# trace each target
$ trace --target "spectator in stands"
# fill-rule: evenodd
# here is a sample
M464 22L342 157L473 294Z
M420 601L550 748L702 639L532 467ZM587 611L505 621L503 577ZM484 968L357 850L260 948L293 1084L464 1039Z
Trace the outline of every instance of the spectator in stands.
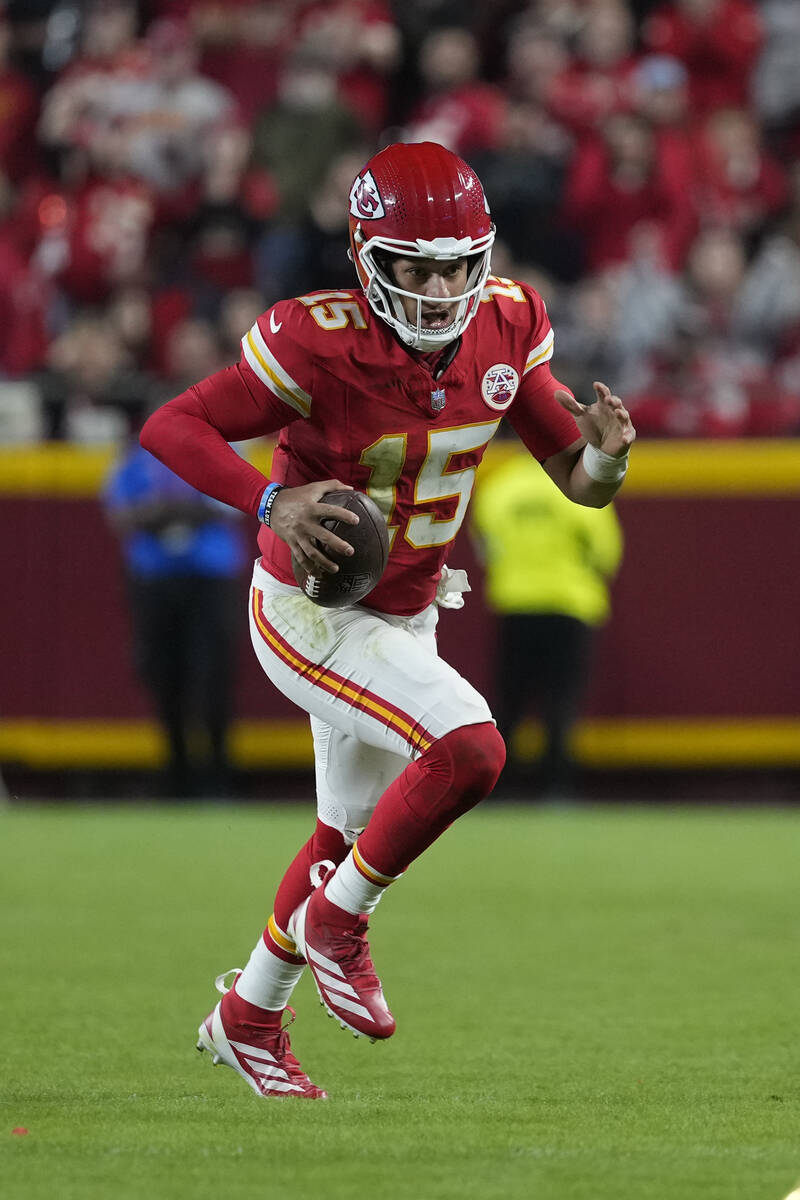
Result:
M52 276L74 305L101 304L119 287L127 285L144 285L150 282L150 245L158 213L158 198L149 184L129 172L124 155L124 148L110 131L98 132L92 141L86 161L87 173L84 180L76 180L72 189L62 186L59 193L64 207L64 219L61 226L51 225L42 231L48 242L48 254L42 261L51 265ZM55 243L60 234L60 254Z
M258 246L258 278L261 291L270 296L294 296L322 288L351 288L353 267L347 252L348 240L349 192L354 178L370 152L362 147L343 151L332 160L309 199L307 212L299 214L295 224L267 230Z
M641 388L630 397L637 421L650 432L674 436L747 436L753 412L780 392L771 369L769 346L764 339L763 303L758 303L758 289L749 289L746 250L742 236L725 227L703 231L693 244L680 286L673 292L660 322L661 344L653 348L646 364L646 376ZM787 323L794 314L794 307L787 309Z
M12 183L18 183L37 168L38 156L35 135L39 103L37 91L27 76L13 65L11 58L12 31L4 5L0 3L0 168Z
M114 332L119 338L131 364L142 371L152 368L152 338L153 324L152 297L149 289L139 285L122 286L111 295L105 309L106 316Z
M243 121L250 128L257 112L276 99L280 67L292 39L292 8L286 4L266 3L261 0L206 0L192 5L187 12L162 13L188 17L201 54L200 65L202 73L222 86L235 97Z
M46 369L36 377L46 418L47 438L86 442L112 442L123 438L129 427L140 419L144 408L153 403L156 396L155 383L151 377L135 369L114 326L104 317L84 311L50 345Z
M169 339L175 327L199 317L228 324L226 295L302 293L324 273L331 285L352 283L340 236L342 180L351 162L387 133L385 121L407 122L406 136L434 136L467 155L479 169L506 231L508 271L544 270L551 281L570 381L579 387L598 362L633 396L685 347L695 370L703 348L674 314L695 291L685 259L698 230L725 225L744 235L746 256L730 326L743 347L781 363L782 388L775 384L772 425L760 407L759 429L784 429L787 388L800 394L795 290L796 250L787 165L800 156L800 84L792 47L800 37L800 4L793 0L508 0L481 5L442 0L399 6L380 0L150 0L84 0L76 22L31 22L31 13L47 15L49 0L6 6L0 1L0 314L6 335L0 348L0 372L15 378L48 362L47 342L65 331L84 305L106 306L130 369L166 373ZM690 379L689 417L660 425L691 432L704 404ZM113 419L91 404L82 436ZM50 428L61 431L66 407L52 397ZM38 101L32 77L43 92L37 137L29 132ZM7 11L13 16L14 54L9 51ZM692 374L669 371L676 385Z
M76 169L71 163L85 155L97 135L108 130L111 117L111 107L118 93L126 94L146 77L148 69L147 53L137 37L138 12L135 0L88 0L82 21L79 53L65 68L44 96L38 130L38 135L43 145L70 163L62 168L62 174L72 175Z
M776 217L784 208L789 195L788 181L784 168L763 146L758 123L748 110L727 108L717 110L708 117L698 139L698 159L696 205L706 224L727 224L749 237L760 234L770 219Z
M109 11L122 11L128 23L112 27L116 36L98 37L97 28L105 33L109 10L95 0L90 13L84 56L71 66L46 99L40 131L48 144L92 149L99 140L108 154L107 142L113 139L117 165L165 196L175 192L198 177L201 169L203 139L219 124L233 120L237 110L232 96L217 84L197 74L197 50L188 24L164 18L152 23L143 42L135 41L136 6L113 0Z
M222 301L219 310L217 331L221 358L226 363L232 361L240 351L241 340L257 319L270 305L261 293L253 289L240 289L229 290Z
M751 0L668 0L658 6L643 25L642 37L645 48L655 53L671 55L682 61L688 70L692 111L700 115L728 106L746 106L750 98L751 81L763 39L763 29L757 5Z
M419 51L418 64L422 90L421 98L412 110L405 133L406 140L439 142L468 160L482 151L495 149L501 143L507 98L500 88L481 81L479 48L475 36L468 30L459 26L434 29L425 38Z
M689 99L688 72L681 61L668 55L646 55L641 57L631 77L631 91L632 107L651 124L657 139L685 145L693 130L693 118Z
M198 366L213 373L221 369L224 365L215 323L201 317L189 316L177 322L167 336L163 378L161 385L163 395L171 397L192 386L193 372Z
M795 0L761 0L761 14L765 32L765 42L756 67L753 86L754 109L763 125L771 132L778 133L794 154L800 154L800 134L798 130L798 118L800 114L800 19L800 7Z
M504 229L514 257L525 262L533 262L562 280L573 280L581 267L580 244L574 233L562 219L561 211L564 185L572 146L570 136L551 119L543 106L532 101L510 100L507 106L498 144L494 148L472 155L472 164L479 173L487 192L492 198L492 209L497 226Z
M586 17L587 4L586 0L529 0L528 8L534 10L538 19L552 32L561 39L572 43L579 35Z
M119 90L109 103L109 114L126 146L125 160L132 173L152 184L160 193L169 193L198 178L202 170L204 141L221 125L231 123L237 114L234 98L220 86L197 72L198 51L187 23L162 18L153 23L147 31L146 45L149 56L148 75L134 87Z
M183 234L181 252L188 285L196 302L206 313L215 314L226 291L231 288L247 288L253 286L255 275L254 251L264 221L270 218L277 204L277 194L271 179L263 172L249 170L252 143L249 131L237 125L217 128L204 141L202 175L187 217L178 224L178 231Z
M280 75L277 101L263 109L256 119L253 131L253 164L270 172L278 193L277 217L282 225L292 225L303 219L313 196L330 164L339 154L363 142L362 127L355 114L337 98L338 84L336 73L323 59L304 50L296 50L285 63Z
M561 371L564 383L577 395L590 395L592 381L598 374L619 380L625 377L626 361L620 341L621 328L618 296L613 271L606 271L583 277L569 288L562 288L548 306L552 319L559 321L559 348L562 365Z
M565 194L565 221L576 228L584 237L587 268L594 271L627 261L632 252L631 237L642 223L659 228L668 262L676 269L682 264L695 224L692 202L692 178L676 173L676 164L661 157L657 140L649 123L636 113L618 113L604 122L601 138L587 138L580 145L572 163Z
M52 297L52 290L45 275L30 260L30 248L22 235L20 215L17 210L13 187L7 175L0 168L0 331L0 377L19 377L44 367L49 341L47 323Z
M510 101L532 103L538 106L546 106L554 84L554 80L567 70L571 60L565 41L537 19L521 18L511 24L504 56L505 69L504 90Z
M401 38L392 13L392 5L381 0L313 0L296 8L291 43L324 60L337 78L337 99L359 117L364 136L370 140L376 139L388 120L390 97L390 80L401 59Z
M580 137L596 130L613 114L628 110L631 104L632 76L636 67L635 48L635 27L629 6L621 0L600 0L586 8L576 42L576 56L552 80L546 99L552 116Z
M566 499L531 459L512 454L480 479L473 505L473 523L480 540L486 571L487 600L498 618L495 717L508 749L504 781L551 800L572 797L575 789L575 766L571 738L587 684L594 629L607 619L610 608L609 584L621 563L622 535L614 508L580 510ZM515 735L522 720L532 709L540 716L544 734L543 752L533 768Z
M794 162L790 176L792 195L791 206L774 231L762 241L737 294L737 308L746 315L748 338L763 350L774 363L771 372L772 386L752 401L748 431L752 436L800 435L800 163Z

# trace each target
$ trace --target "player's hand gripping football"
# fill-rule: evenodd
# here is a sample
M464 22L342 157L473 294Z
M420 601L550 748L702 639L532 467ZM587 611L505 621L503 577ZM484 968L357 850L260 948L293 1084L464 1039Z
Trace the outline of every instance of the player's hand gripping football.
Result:
M310 574L326 573L331 574L338 572L339 566L325 555L325 549L341 555L352 555L353 549L349 543L331 533L322 523L323 520L341 521L355 525L360 521L356 514L337 506L319 502L322 496L331 491L342 490L353 491L352 486L331 479L292 488L284 488L275 496L270 519L270 527L289 547L296 561Z
M594 382L593 386L596 394L596 400L589 405L583 405L563 390L556 391L555 395L560 404L574 416L581 433L586 440L597 448L614 457L622 457L636 438L635 429L621 399L611 393L610 389L602 382Z

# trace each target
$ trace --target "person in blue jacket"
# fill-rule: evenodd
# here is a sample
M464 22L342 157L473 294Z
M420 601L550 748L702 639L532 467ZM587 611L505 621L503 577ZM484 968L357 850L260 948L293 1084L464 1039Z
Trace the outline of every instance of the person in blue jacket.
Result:
M241 574L245 558L244 536L239 527L240 514L192 488L136 443L132 445L112 471L105 487L104 503L108 519L121 540L131 614L136 666L151 696L168 745L168 762L164 780L166 794L178 798L228 793L230 786L228 740L243 588Z

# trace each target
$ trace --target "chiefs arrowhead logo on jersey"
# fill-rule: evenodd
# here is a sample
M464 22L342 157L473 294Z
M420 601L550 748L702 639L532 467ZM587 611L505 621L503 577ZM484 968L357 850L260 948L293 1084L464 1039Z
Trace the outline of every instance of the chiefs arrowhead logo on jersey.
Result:
M363 176L356 179L350 191L350 211L352 215L361 220L379 219L385 216L385 209L378 188L371 171L367 171Z
M487 370L482 379L481 388L482 397L488 406L497 411L502 411L508 408L513 400L519 385L519 376L516 370L508 364L496 364Z

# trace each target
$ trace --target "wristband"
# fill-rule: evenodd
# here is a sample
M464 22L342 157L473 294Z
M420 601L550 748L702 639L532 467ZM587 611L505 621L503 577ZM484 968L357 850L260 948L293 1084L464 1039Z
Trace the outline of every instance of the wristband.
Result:
M603 483L619 483L624 477L628 469L629 450L619 457L612 456L588 442L583 450L583 466L587 475L595 481Z
M270 516L274 501L279 491L283 489L284 485L276 482L267 485L262 495L257 514L259 521L268 527L270 526Z

